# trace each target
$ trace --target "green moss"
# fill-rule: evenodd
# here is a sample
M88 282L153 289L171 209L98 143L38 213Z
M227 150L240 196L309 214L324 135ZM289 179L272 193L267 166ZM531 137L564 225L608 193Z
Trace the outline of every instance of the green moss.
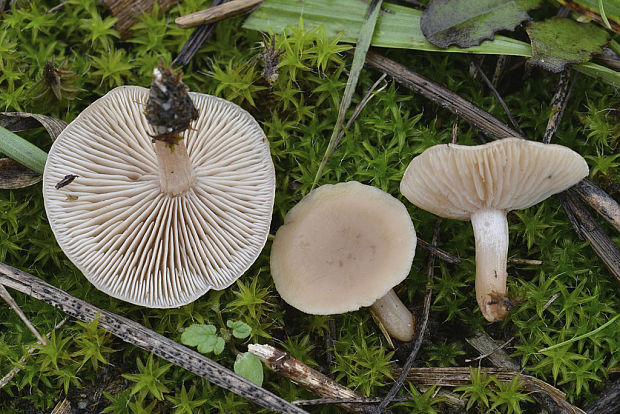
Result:
M463 339L477 329L484 329L500 340L517 337L507 348L531 374L557 385L580 407L598 396L611 368L617 366L620 332L614 325L589 337L542 354L538 350L596 329L618 312L617 283L588 245L577 238L557 200L552 198L539 205L510 215L510 256L543 260L541 267L509 265L509 289L526 299L503 323L488 326L477 309L473 287L475 268L472 230L469 223L443 220L439 246L464 259L459 265L439 264L433 284L432 329L422 350L428 366L463 364L463 352L471 353ZM255 264L238 282L225 291L211 292L190 305L170 310L144 309L113 299L96 290L62 254L46 220L40 185L20 190L0 191L0 260L32 273L82 299L135 320L178 341L184 328L196 322L221 326L222 320L242 320L252 328L251 341L272 342L365 395L384 395L391 381L389 362L403 356L407 348L391 351L366 309L344 315L330 317L305 315L281 301L269 276L269 242ZM206 7L208 1L186 1L165 13L157 10L143 17L130 38L120 42L110 12L94 0L69 0L53 14L45 12L56 2L20 2L2 15L5 30L0 35L0 108L48 114L70 122L90 103L118 84L149 85L152 67L161 59L170 63L191 33L174 25L173 18ZM287 211L309 192L336 118L351 58L341 53L346 47L319 29L308 31L292 28L284 35L276 34L276 48L283 49L278 79L270 86L261 75L261 34L240 29L242 17L220 22L213 36L184 70L186 81L192 90L219 95L242 105L259 120L269 139L277 177L272 233L280 226ZM188 407L195 412L258 412L259 408L180 369L106 334L95 326L69 321L46 347L40 347L10 384L0 390L0 412L21 412L29 405L48 412L65 393L72 397L90 390L114 368L128 380L106 390L98 409L113 412L170 412L175 407ZM389 80L386 88L372 98L327 164L319 185L355 179L381 188L400 198L398 183L410 159L432 145L449 142L454 115ZM592 168L591 178L611 192L618 188L618 102L609 86L580 75L554 142L567 145L584 155ZM469 57L416 52L385 51L388 55L449 88L507 122L507 118L496 99L468 75ZM557 78L534 68L528 77L520 71L502 82L499 89L527 137L542 137L551 110L550 103ZM0 376L16 363L35 339L8 306L0 306ZM516 384L495 384L487 394L478 395L472 387L461 390L472 406L518 412L516 400L524 400ZM77 76L66 77L73 99L56 100L52 94L40 95L44 64L51 60ZM409 278L403 284L401 294L408 305L419 312L426 282L426 252L419 249ZM40 332L49 332L64 314L16 292L15 298ZM409 386L408 393L420 401L395 407L395 412L441 412L442 400ZM310 398L308 393L273 373L266 373L265 387L290 400ZM437 218L406 202L420 237L430 241ZM364 69L352 104L356 105L380 74ZM459 121L459 144L480 144L478 131ZM52 143L40 130L21 134L46 151ZM235 353L228 348L214 359L229 368L234 364ZM482 68L491 74L495 60L487 56ZM310 412L340 412L336 407L315 408ZM544 311L543 306L557 293L557 299ZM328 351L334 354L333 364L327 367ZM330 337L336 346L326 350Z

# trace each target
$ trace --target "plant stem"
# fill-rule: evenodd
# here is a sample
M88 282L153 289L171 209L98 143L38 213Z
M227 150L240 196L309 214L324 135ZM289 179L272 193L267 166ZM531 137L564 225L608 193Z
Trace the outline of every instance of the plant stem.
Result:
M38 173L43 174L47 157L47 155L44 151L12 132L0 126L0 152Z
M158 162L161 188L164 193L176 196L186 193L191 187L194 180L193 169L185 145L182 141L177 144L171 145L164 141L159 140L154 143Z

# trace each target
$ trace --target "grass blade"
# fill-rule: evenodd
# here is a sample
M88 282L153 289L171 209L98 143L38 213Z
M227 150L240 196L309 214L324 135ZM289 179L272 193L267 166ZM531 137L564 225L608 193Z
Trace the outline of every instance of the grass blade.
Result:
M340 105L339 110L338 117L328 144L327 148L317 171L312 187L313 190L321 176L328 158L334 148L338 135L343 123L346 112L350 105L354 91L362 69L364 65L367 52L369 48L378 17L380 13L381 9L382 0L373 0L368 9L365 21L362 25L358 41L355 50L350 73Z
M44 151L12 132L0 126L0 152L38 173L43 174L44 169L47 157L47 155Z

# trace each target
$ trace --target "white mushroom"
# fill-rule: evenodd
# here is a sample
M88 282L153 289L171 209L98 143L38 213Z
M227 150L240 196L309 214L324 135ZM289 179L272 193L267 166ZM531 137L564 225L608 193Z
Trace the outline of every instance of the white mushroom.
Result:
M404 205L395 198L377 188L352 181L333 185L324 185L311 192L287 214L284 223L276 233L271 252L271 270L275 285L282 298L293 307L310 314L336 314L356 310L363 306L370 306L391 336L403 341L412 340L415 325L413 317L391 289L406 278L410 271L415 252L416 238L414 226Z
M476 247L476 297L483 315L490 321L502 320L510 309L511 303L508 299L506 285L506 264L508 245L508 226L506 218L507 211L527 208L575 184L588 175L588 166L581 156L568 148L558 145L548 145L516 138L509 138L478 146L446 145L433 146L411 161L401 181L401 193L415 205L442 217L472 221Z
M262 250L269 231L275 188L275 175L266 138L258 124L248 113L232 103L209 95L189 93L200 115L183 134L184 142L171 147L162 141L151 142L152 131L143 112L150 91L146 88L127 86L114 89L88 107L65 129L51 147L45 170L43 189L48 219L60 246L69 258L97 288L117 298L139 305L162 308L181 306L194 300L209 290L226 288L248 269ZM57 190L55 185L68 174L78 176L69 184Z

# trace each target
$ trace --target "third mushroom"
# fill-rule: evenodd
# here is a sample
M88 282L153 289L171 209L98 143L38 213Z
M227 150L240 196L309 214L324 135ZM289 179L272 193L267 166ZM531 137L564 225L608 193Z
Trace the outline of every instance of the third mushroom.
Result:
M507 278L506 265L508 246L508 226L506 215L508 211L527 208L549 197L574 185L588 175L588 167L583 157L568 148L558 145L544 144L517 138L509 138L478 146L446 145L433 146L411 161L401 182L401 193L415 205L442 217L464 220L471 220L474 232L476 253L476 298L483 315L490 322L504 319L512 305L507 294L506 282Z
M271 252L271 269L276 288L284 300L294 307L310 314L337 314L356 310L364 306L370 306L379 320L391 336L402 341L410 341L413 337L415 323L412 315L399 299L392 288L406 278L410 271L417 241L413 224L405 207L400 201L377 188L353 181L332 185L323 185L312 192L287 213L284 223L277 232Z

